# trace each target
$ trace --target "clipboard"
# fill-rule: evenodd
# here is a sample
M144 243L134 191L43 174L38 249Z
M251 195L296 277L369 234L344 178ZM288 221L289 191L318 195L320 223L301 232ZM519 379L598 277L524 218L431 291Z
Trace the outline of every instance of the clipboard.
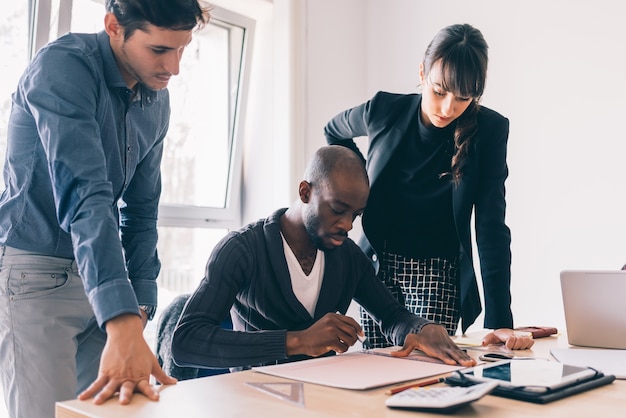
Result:
M491 395L539 404L545 404L602 386L609 384L615 380L615 375L605 375L598 371L594 376L586 380L554 390L549 390L546 392L535 392L526 390L522 387L516 388L509 388L501 386L496 387L491 393ZM477 383L468 379L461 373L454 373L445 379L445 383L454 386L471 386Z

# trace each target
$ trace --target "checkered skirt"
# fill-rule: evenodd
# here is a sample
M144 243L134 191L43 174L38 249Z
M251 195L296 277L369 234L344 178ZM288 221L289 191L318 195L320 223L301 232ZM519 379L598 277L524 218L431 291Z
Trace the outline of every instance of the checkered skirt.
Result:
M457 275L458 259L431 258L427 259L413 259L390 253L383 252L378 276L389 289L395 298L411 312L417 315L443 325L451 336L455 335L460 317L460 306ZM392 345L380 331L379 327L365 309L360 308L360 319L366 336L374 347L384 347Z

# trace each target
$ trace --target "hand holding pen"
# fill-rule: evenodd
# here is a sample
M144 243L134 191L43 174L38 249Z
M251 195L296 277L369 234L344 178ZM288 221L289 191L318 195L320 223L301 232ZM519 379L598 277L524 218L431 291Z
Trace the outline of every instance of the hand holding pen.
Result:
M290 356L298 354L303 354L315 357L322 355L330 351L335 351L339 353L345 352L357 342L360 338L364 340L362 329L358 322L351 317L343 315L339 313L327 313L310 327L304 330L298 331L287 331L286 354Z

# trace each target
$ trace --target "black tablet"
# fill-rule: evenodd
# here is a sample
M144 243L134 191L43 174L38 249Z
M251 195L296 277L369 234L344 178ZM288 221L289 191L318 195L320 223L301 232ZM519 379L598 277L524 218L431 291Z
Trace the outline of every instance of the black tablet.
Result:
M534 392L545 392L568 386L594 377L598 373L590 368L574 366L546 360L506 360L482 365L459 371L469 380L477 382L497 381L501 387L516 388Z

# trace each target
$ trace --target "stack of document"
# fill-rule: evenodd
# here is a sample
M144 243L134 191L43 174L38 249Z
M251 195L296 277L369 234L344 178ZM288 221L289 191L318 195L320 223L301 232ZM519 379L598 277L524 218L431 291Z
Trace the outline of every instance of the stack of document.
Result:
M626 379L626 350L612 349L602 349L586 348L570 347L568 348L555 348L551 349L551 353L559 362L578 366L591 367L607 375L613 375L618 379Z

